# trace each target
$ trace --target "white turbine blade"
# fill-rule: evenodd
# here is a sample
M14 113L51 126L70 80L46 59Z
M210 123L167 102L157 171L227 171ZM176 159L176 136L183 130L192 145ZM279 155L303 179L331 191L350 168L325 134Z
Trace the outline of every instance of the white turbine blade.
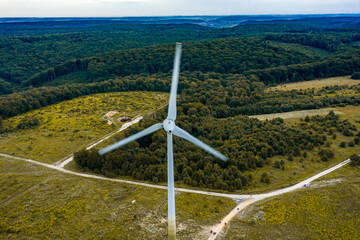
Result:
M177 112L176 105L177 90L178 84L178 80L180 67L181 51L182 44L177 42L176 45L176 49L174 61L173 71L172 76L171 87L169 103L168 112L168 116L167 118L172 120L175 121Z
M150 134L161 129L163 125L162 123L157 123L159 124L155 124L146 129L135 134L127 138L121 140L107 147L100 150L99 153L101 155L105 154L113 150L129 143L140 138Z
M228 159L227 157L209 146L193 136L188 133L180 128L176 126L173 132L173 134L177 136L187 140L193 143L204 150L222 160L225 161Z

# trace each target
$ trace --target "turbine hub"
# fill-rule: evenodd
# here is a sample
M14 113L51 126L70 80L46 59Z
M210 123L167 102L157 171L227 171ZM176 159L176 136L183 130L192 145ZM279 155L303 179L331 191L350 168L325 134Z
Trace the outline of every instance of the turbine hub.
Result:
M170 133L174 130L175 126L175 122L173 120L169 119L165 119L163 123L163 127L166 132Z

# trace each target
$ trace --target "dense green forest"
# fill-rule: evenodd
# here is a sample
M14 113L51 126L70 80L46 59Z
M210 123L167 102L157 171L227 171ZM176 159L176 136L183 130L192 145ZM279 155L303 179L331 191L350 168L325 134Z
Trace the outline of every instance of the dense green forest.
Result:
M0 76L3 80L0 87L0 94L19 89L19 84L26 81L31 83L35 75L69 61L73 61L118 50L141 48L152 45L156 45L178 41L185 42L193 42L204 40L222 39L226 38L255 36L261 39L300 44L323 49L333 52L347 46L353 42L359 40L359 32L356 26L357 18L340 18L336 21L323 18L288 21L270 21L263 24L247 22L241 25L230 28L210 28L192 24L173 24L164 22L160 24L153 21L146 24L141 24L128 19L126 23L120 21L116 24L104 20L70 21L57 21L56 23L49 21L26 23L0 23ZM200 71L230 72L237 73L245 67L249 70L259 67L276 67L272 62L268 63L260 61L254 65L243 66L228 69L226 65L219 68L215 66L203 67ZM260 50L255 52L252 48L245 57L256 57ZM234 21L234 18L220 18L218 22L227 21ZM238 60L234 53L226 58ZM6 92L3 81L12 86L6 86ZM210 52L216 55L219 51ZM50 79L58 76L51 75ZM110 56L118 54L109 53ZM63 74L71 70L67 69ZM288 61L284 59L284 64ZM150 68L150 72L155 70ZM34 84L39 83L34 80ZM117 56L118 60L122 59Z
M292 161L293 157L301 156L306 158L306 152L310 151L317 147L321 148L318 154L322 161L327 161L335 155L330 148L326 148L326 140L336 134L355 134L357 130L355 126L346 121L339 120L338 116L332 113L324 117L318 116L304 119L296 129L287 126L280 118L264 122L243 116L221 120L207 117L206 111L199 112L194 106L186 111L181 105L178 120L179 126L204 142L210 144L209 139L212 145L230 158L227 162L222 162L207 154L189 142L174 138L174 172L175 180L191 186L227 190L232 191L242 189L252 184L253 176L246 173L247 170L272 165L278 168L287 164L283 162L279 163L269 161L269 158L276 155L289 156L288 161ZM83 150L76 153L74 157L76 162L79 166L110 177L121 176L129 176L135 179L156 182L166 182L166 132L160 131L151 136L145 137L129 144L104 156L98 155L97 150ZM148 118L137 127L125 132L125 137L130 135L166 118L166 111L161 111L156 113L155 119Z
M178 25L170 24L149 24L145 25L137 24L128 24L106 25L77 28L57 28L53 29L46 27L48 26L36 28L37 23L27 24L33 27L28 29L21 24L12 23L7 25L1 24L0 32L0 75L4 79L15 84L19 84L37 73L70 60L88 57L103 53L119 50L131 49L154 45L179 41L184 42L215 39L221 38L236 37L250 34L257 35L263 31L270 32L276 32L289 29L289 26L246 26L229 29L215 29L187 24ZM6 31L2 37L1 31ZM304 30L304 26L299 28Z
M237 74L204 73L196 71L181 72L179 83L179 92L181 95L180 103L196 106L198 112L208 111L212 117L222 118L236 116L240 114L251 115L282 112L307 109L316 109L325 107L336 106L355 105L360 104L360 86L353 86L349 88L356 94L349 95L333 94L340 91L345 87L338 86L328 87L323 90L323 94L317 93L313 90L291 91L287 92L265 91L266 86L264 83L257 81L255 76L247 77ZM26 91L0 96L0 115L4 118L18 115L26 112L66 100L72 99L80 96L98 93L118 91L154 91L169 92L170 86L171 73L158 73L147 76L141 75L132 75L100 82L81 84L73 84L61 86L32 88Z
M260 39L249 38L243 39L232 39L228 39L191 43L184 43L184 50L182 56L182 71L193 71L227 73L241 73L248 69L261 69L266 68L306 62L316 60L316 58L307 56L304 53L288 51L282 48L273 46ZM44 71L23 82L25 86L31 85L35 86L45 82L51 81L58 77L75 71L86 70L88 81L100 81L116 76L126 76L132 74L146 73L150 74L160 72L169 72L172 68L171 62L173 57L173 44L162 45L134 50L117 51L90 58L67 62L50 69Z
M280 42L291 43L295 43L303 45L323 49L332 52L342 48L344 44L348 44L352 42L360 41L360 33L355 32L350 34L349 33L343 34L342 33L336 34L325 34L321 33L317 34L308 34L310 33L305 34L301 33L291 34L270 34L265 37L266 40L271 40Z

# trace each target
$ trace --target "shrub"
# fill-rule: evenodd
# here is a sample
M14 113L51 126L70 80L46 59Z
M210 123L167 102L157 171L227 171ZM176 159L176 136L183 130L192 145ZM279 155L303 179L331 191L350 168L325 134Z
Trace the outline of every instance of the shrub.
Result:
M360 156L358 155L352 155L350 158L351 162L350 164L351 166L355 166L360 165Z
M346 146L346 142L341 142L339 146L343 148L347 147Z
M356 79L356 80L360 79L360 72L356 72L351 75L351 79Z
M276 168L280 169L281 165L280 166L280 161L275 161L274 166Z
M270 182L270 175L269 177L268 173L263 173L261 177L261 180L260 181L264 183L269 184Z
M327 160L324 160L325 158L324 159L322 158L323 161L328 161L328 159L332 159L334 156L334 152L330 149L320 149L319 154L319 156L324 157L325 155L326 159Z

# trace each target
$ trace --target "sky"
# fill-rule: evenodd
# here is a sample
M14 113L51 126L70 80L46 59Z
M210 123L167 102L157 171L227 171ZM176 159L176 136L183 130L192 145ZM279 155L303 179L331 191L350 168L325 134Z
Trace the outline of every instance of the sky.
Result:
M177 16L181 15L185 16L190 15L249 15L272 14L315 14L360 13L360 0L0 0L0 17L113 17L136 16Z

